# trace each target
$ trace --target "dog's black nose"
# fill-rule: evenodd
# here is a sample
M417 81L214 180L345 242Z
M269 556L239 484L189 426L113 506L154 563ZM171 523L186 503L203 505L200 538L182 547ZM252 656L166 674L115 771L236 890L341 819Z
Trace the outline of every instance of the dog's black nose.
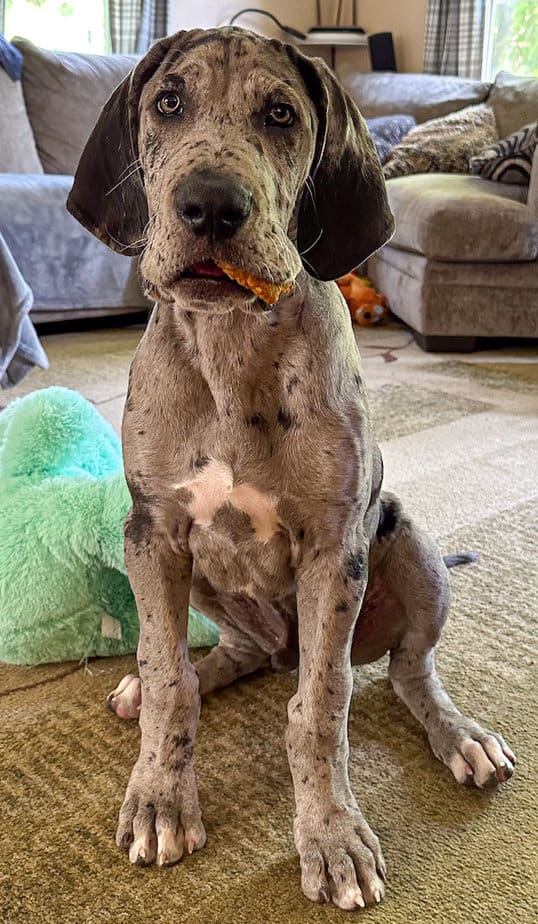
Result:
M252 209L252 195L241 183L237 177L215 171L204 170L194 172L178 184L175 194L175 203L178 216L187 229L197 235L205 235L215 240L219 240L232 236L247 219Z

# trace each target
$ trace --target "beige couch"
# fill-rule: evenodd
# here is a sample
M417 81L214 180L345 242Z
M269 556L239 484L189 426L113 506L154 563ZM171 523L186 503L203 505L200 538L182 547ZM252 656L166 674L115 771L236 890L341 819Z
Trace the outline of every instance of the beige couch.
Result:
M472 350L480 337L512 337L533 338L538 336L538 152L534 159L530 187L501 184L475 176L427 173L388 180L389 197L397 224L393 240L368 261L367 272L377 288L388 297L393 312L412 327L419 343L427 350ZM420 122L483 101L491 102L502 138L538 117L538 80L515 83L504 76L494 86L466 80L423 75L355 74L350 70L339 75L366 118L406 111Z

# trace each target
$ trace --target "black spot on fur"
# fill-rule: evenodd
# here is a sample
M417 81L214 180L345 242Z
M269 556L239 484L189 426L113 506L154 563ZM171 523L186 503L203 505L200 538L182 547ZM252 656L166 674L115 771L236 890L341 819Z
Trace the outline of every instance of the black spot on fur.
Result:
M305 535L305 531L304 528L300 528L297 535L300 541L304 540Z
M286 431L292 428L296 422L296 419L285 410L283 408L279 408L277 415L277 421Z
M358 580L363 576L365 564L363 552L358 551L352 554L351 554L346 564L346 574L353 580Z
M203 470L210 461L208 457L200 456L194 461L193 466L194 468L199 471Z
M268 432L268 423L266 419L262 414L256 414L247 419L247 422L253 427L261 432L265 433Z
M394 532L398 521L398 511L397 506L393 500L388 500L382 499L380 507L380 513L378 526L376 535L378 539L382 539Z
M172 738L172 743L175 748L184 748L188 747L191 743L190 737L186 732L181 736L175 734Z
M129 540L136 546L140 545L146 540L153 527L153 522L152 505L154 502L154 497L149 494L145 494L139 483L135 481L129 481L129 488L133 503L133 507L126 521L125 530L125 536Z
M348 607L348 605L346 601L342 600L335 608L335 612L343 612L347 611Z
M289 380L286 387L287 389L288 395L289 393L290 395L294 388L298 385L300 380L299 379L297 375L293 375Z

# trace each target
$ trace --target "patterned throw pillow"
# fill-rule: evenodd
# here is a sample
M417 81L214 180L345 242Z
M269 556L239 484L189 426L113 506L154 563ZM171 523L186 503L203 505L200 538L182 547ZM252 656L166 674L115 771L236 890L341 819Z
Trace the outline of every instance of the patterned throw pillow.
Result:
M408 115L404 115L396 114L366 119L366 123L375 146L380 160L382 164L385 162L394 146L402 140L416 124L415 117Z
M432 172L447 173L468 173L469 159L491 145L499 138L493 111L487 103L471 106L445 116L430 120L415 127L409 133L391 152L383 168L385 177L389 178L411 174Z
M533 158L538 141L538 123L531 123L507 137L471 159L469 165L469 172L491 180L506 183L521 185L529 185Z

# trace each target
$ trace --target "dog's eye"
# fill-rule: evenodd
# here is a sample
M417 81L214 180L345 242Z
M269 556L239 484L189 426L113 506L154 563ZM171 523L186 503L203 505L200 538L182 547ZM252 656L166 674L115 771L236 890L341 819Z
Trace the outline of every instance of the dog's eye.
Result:
M160 113L166 116L170 116L180 114L182 111L182 103L180 97L175 92L169 91L164 91L158 97L156 103L157 108Z
M272 106L268 112L264 123L269 126L286 127L290 127L295 122L295 113L293 109L290 105L282 103L277 103Z

